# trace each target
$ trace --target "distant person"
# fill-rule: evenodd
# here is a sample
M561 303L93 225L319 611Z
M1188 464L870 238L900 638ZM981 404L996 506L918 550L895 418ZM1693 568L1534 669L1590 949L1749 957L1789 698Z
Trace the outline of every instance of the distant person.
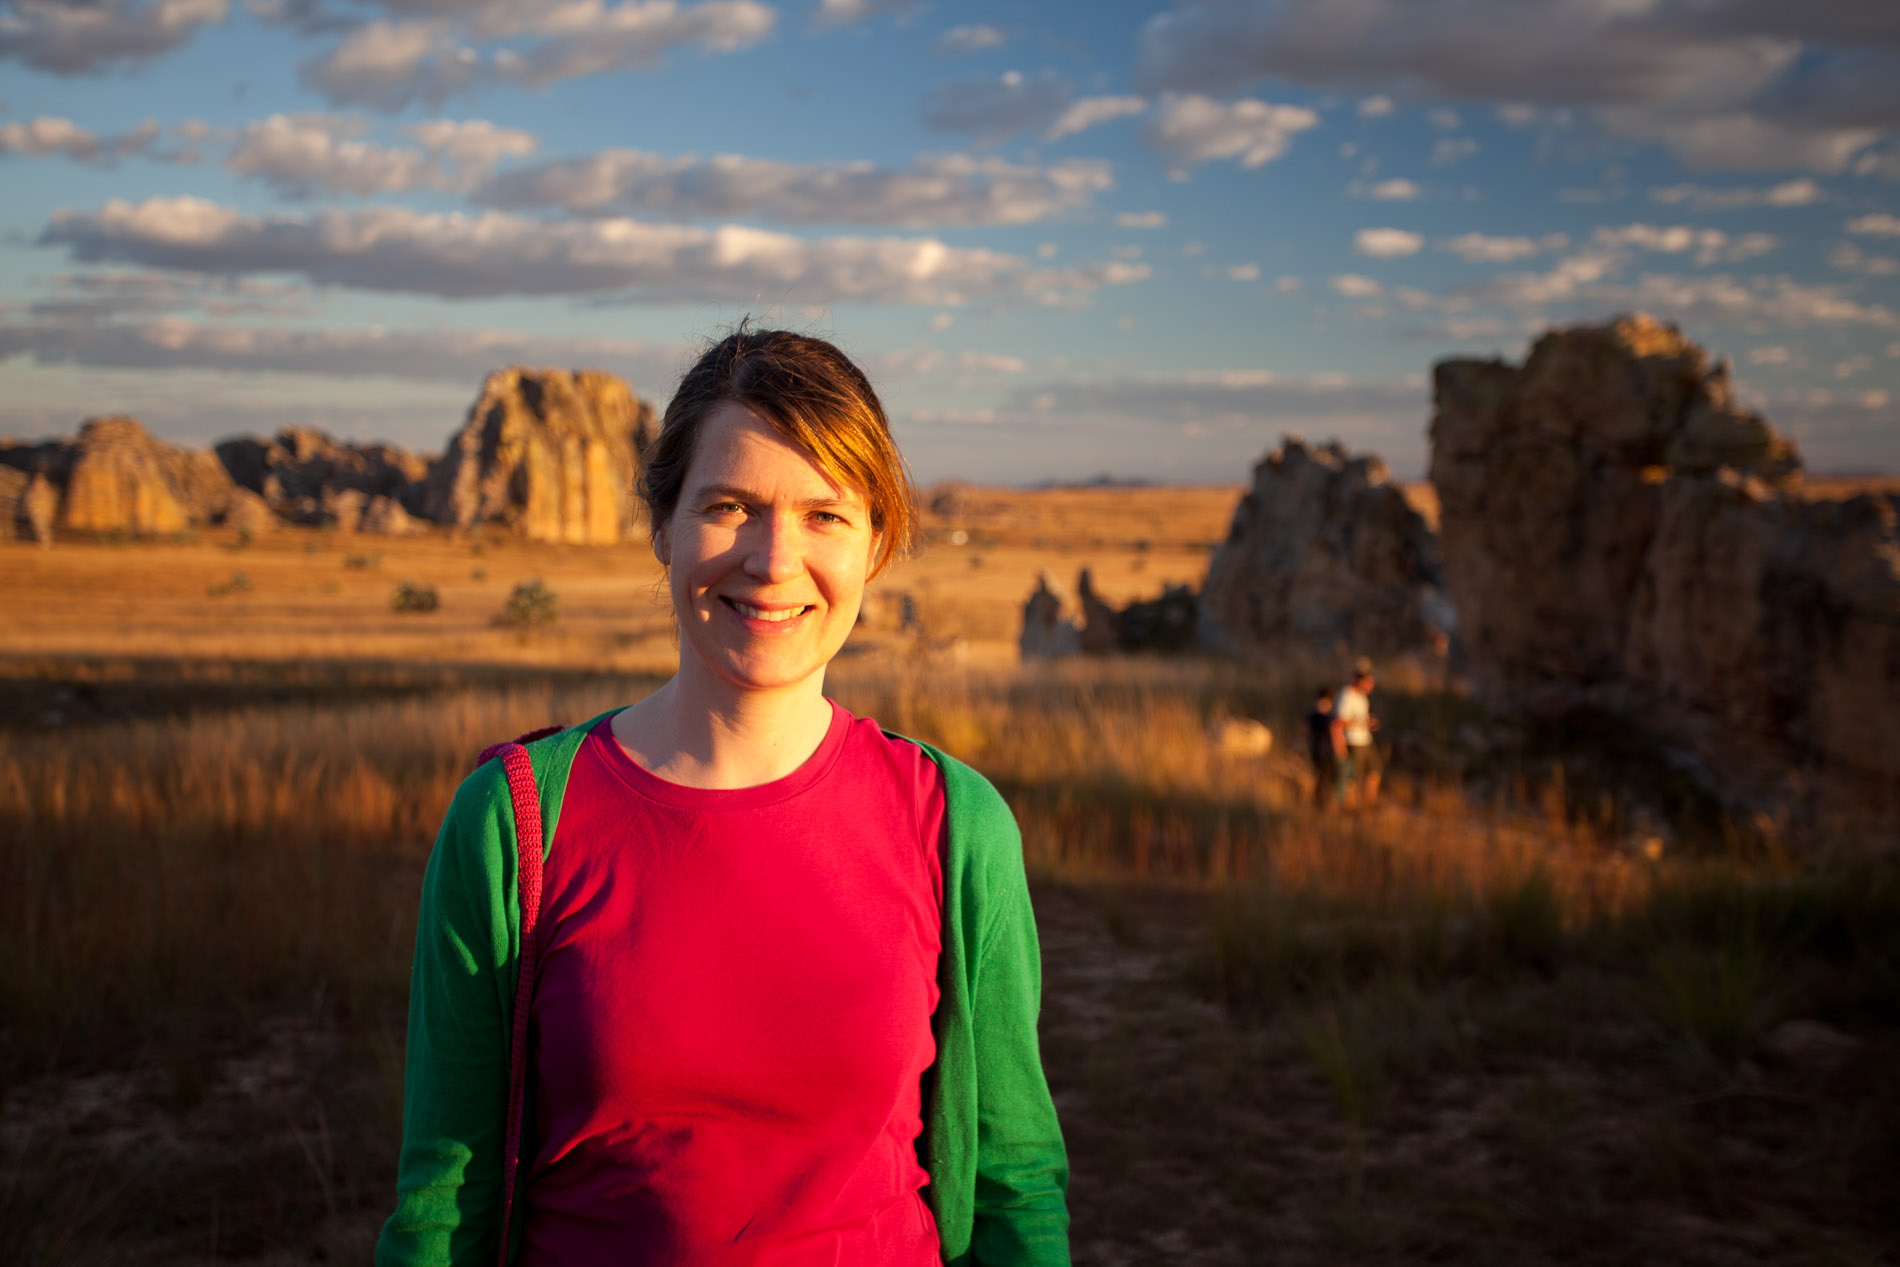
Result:
M708 349L678 385L639 483L679 631L677 673L633 705L525 745L543 807L544 864L537 930L524 947L515 815L519 754L484 763L456 793L424 877L411 988L397 1207L377 1245L377 1264L829 1264L856 1267L1067 1267L1066 1154L1037 1048L1040 963L1018 827L997 791L968 765L849 713L824 695L826 670L853 628L867 580L909 543L914 490L871 383L836 346L808 335L743 328ZM527 1060L511 1061L516 1024ZM522 982L524 949L538 969Z
M1371 711L1370 697L1374 689L1374 674L1370 660L1362 657L1355 662L1353 679L1339 693L1335 711L1343 730L1348 768L1345 780L1357 804L1369 807L1377 803L1382 772L1382 763L1374 733L1379 729L1379 720Z
M1350 774L1343 726L1334 710L1334 691L1329 687L1322 687L1317 693L1313 708L1306 717L1309 756L1314 772L1314 804L1320 808L1343 803L1344 781Z

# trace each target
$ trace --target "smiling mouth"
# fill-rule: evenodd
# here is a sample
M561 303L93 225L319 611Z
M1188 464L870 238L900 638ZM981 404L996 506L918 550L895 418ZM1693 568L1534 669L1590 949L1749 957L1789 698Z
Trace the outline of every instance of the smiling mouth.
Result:
M802 615L812 609L811 605L773 609L755 607L732 598L726 598L722 600L743 617L773 623L788 621Z

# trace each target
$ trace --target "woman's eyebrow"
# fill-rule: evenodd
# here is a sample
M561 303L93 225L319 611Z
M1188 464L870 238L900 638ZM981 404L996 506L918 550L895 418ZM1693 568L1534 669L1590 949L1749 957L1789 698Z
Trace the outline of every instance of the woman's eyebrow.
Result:
M769 499L757 491L740 486L722 483L703 486L696 491L692 501L697 502L710 498L727 499L757 505ZM849 499L838 494L803 499L797 505L801 510L826 509L851 506Z

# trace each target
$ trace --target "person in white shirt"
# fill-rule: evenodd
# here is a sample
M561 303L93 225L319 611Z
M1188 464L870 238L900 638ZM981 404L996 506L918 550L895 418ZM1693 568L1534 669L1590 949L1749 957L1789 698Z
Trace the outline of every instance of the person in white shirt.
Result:
M1376 805L1383 765L1373 736L1380 723L1370 709L1370 696L1374 688L1374 674L1369 660L1362 658L1356 661L1352 681L1340 690L1334 711L1343 726L1347 752L1346 781L1355 794L1356 803L1366 806Z

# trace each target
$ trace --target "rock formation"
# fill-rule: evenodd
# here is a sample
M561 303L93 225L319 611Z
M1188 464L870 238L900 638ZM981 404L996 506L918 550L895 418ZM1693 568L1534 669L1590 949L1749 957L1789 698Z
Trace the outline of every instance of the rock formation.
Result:
M26 519L25 494L34 477L9 466L0 466L0 540L34 539Z
M1441 645L1452 624L1435 538L1375 456L1350 457L1337 443L1313 450L1294 436L1255 466L1253 487L1237 507L1227 536L1214 554L1200 600L1199 631L1204 645L1232 654L1254 654L1293 647L1381 655Z
M261 496L274 512L295 523L333 524L352 532L370 499L416 496L429 467L426 459L389 445L339 443L318 428L286 427L269 441L248 437L230 438L215 445L217 456L238 486ZM360 495L337 505L334 497L347 491ZM339 517L339 509L352 520L345 524Z
M168 534L211 521L225 509L234 485L213 453L186 451L152 438L138 421L125 415L92 419L81 428L61 501L60 525L68 529L99 532L117 531L141 535Z
M1044 574L1040 575L1037 589L1026 602L1020 646L1023 659L1144 652L1181 653L1195 647L1196 597L1190 586L1166 586L1159 598L1134 601L1119 610L1096 594L1089 569L1080 571L1075 603Z
M1037 587L1025 604L1023 626L1019 641L1020 654L1023 660L1055 658L1078 654L1081 650L1080 625L1072 605L1045 572L1039 576Z
M20 513L28 539L44 546L51 546L59 504L59 492L44 474L35 473L30 479L21 498Z
M1497 361L1449 361L1436 366L1431 475L1440 497L1440 542L1475 687L1496 706L1547 712L1587 706L1615 711L1690 749L1735 799L1784 798L1798 782L1833 807L1892 805L1900 790L1900 746L1880 731L1900 706L1900 498L1864 495L1840 503L1806 502L1792 492L1800 467L1793 448L1764 421L1733 402L1726 370L1673 327L1637 315L1602 326L1555 331L1538 340L1521 368Z
M638 526L633 489L652 428L652 410L619 378L603 372L511 368L490 374L463 427L428 476L420 505L424 518L465 528L479 522L503 522L527 539L576 543L612 543L634 535Z

